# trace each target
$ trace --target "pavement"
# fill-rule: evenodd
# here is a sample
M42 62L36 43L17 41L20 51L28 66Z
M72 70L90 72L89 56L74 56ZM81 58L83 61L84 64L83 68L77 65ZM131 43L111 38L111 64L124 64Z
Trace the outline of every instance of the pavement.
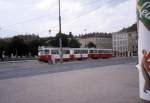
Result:
M133 62L126 64L121 64L108 66L98 67L93 67L91 70L91 67L85 69L70 71L62 72L58 72L47 74L29 76L25 76L16 78L11 78L1 79L0 82L0 103L139 103L138 71L135 66L137 64Z
M14 60L10 61L0 61L0 64L13 63L25 62L29 62L36 61L38 60Z

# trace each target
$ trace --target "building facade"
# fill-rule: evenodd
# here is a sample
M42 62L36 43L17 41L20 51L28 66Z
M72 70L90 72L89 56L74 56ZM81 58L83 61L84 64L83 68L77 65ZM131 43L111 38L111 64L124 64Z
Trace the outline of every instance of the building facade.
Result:
M112 34L100 33L91 33L89 34L81 35L78 37L77 38L81 45L81 47L87 47L87 45L91 42L95 44L96 46L96 48L105 49L112 49Z
M117 32L112 34L113 47L113 51L115 56L132 56L137 55L138 47L138 36L137 31L132 31L128 32L124 31L125 32L120 31L122 32Z

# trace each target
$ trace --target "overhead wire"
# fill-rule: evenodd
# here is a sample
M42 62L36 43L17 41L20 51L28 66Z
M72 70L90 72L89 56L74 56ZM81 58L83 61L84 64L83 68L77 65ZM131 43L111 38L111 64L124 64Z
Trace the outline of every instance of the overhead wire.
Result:
M87 13L82 14L76 17L72 20L71 19L71 23L70 21L67 23L63 25L65 26L69 26L70 25L82 17L83 17L99 9L100 8L102 7L100 6L97 7L91 11ZM53 27L56 28L56 27L57 26ZM53 30L54 29L50 30L53 31ZM90 1L90 3L91 3L91 2ZM45 31L46 31L46 30L45 29Z
M29 22L35 21L36 20L43 19L43 18L51 16L53 14L48 14L50 15L41 16L29 19L22 21L12 24L2 27L2 29L3 29L17 25L22 24ZM64 26L68 26L75 22L76 20L80 19L80 18L85 16L100 8L100 6L98 6L98 7L87 13L82 14L76 17L72 20L71 19L71 23L70 20L68 23L64 24ZM92 1L89 2L83 5L89 6L87 5L91 5ZM57 31L55 29L51 29L51 31ZM55 28L58 26L55 26L51 28ZM42 31L44 31L43 29ZM97 3L97 2L96 1L96 3ZM7 28L7 30L8 30L8 29ZM46 31L46 30L45 29L45 31Z

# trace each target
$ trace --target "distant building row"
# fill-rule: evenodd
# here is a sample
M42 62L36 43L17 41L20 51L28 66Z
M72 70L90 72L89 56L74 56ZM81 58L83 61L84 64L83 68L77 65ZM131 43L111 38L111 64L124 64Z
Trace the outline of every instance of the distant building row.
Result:
M136 24L135 24L130 27L125 29L122 29L121 31L110 34L104 33L93 33L82 35L81 35L78 37L77 38L79 41L81 45L81 47L87 47L88 44L92 42L93 43L96 45L96 48L105 49L113 49L113 52L114 56L132 56L137 55L138 47L138 36L137 31Z
M80 42L82 48L83 47L88 47L89 42L90 43L94 43L96 46L96 48L104 49L108 49L112 48L112 35L111 34L103 33L88 33L90 34L86 34L78 37L78 41Z
M115 56L133 56L137 55L138 47L138 39L137 32L135 31L131 31L133 32L118 32L113 34L113 39L112 37L113 41L112 39L113 43L112 44L113 46L113 51Z

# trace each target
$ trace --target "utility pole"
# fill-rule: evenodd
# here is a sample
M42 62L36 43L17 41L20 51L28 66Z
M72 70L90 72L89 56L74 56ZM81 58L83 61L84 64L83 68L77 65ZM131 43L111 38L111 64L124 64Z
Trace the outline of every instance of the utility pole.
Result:
M62 43L61 32L62 34L61 27L61 13L60 0L58 0L59 6L59 41L60 53L60 62L63 63L63 56L62 47Z
M87 29L84 29L85 35L85 48L87 48L87 40L86 42L87 38L86 40L87 36L86 38L87 34L86 36Z

